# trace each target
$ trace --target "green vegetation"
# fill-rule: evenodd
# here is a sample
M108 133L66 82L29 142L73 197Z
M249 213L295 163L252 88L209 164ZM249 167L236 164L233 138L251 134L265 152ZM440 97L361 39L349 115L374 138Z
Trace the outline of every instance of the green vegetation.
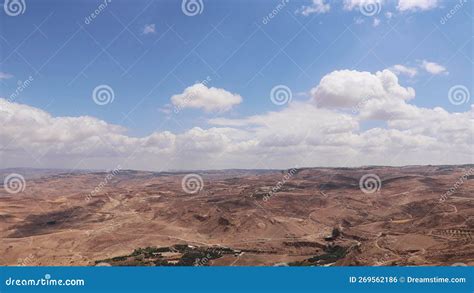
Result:
M347 249L343 247L336 245L334 246L328 246L326 249L324 254L316 256L313 257L302 261L293 262L289 263L289 266L318 266L327 264L335 262L340 259L345 257L347 253Z
M198 266L207 266L211 260L219 258L226 254L235 254L240 252L229 248L223 247L196 247L185 244L177 244L171 247L157 247L153 246L144 248L137 248L129 255L115 257L107 259L94 261L97 264L103 262L105 262L115 266ZM169 255L163 257L163 253L172 253Z

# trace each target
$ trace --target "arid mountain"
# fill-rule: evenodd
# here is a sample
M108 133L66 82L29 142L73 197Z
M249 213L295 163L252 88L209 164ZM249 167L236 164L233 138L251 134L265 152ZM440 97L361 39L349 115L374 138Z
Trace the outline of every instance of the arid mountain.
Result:
M111 172L45 172L40 176L27 176L23 192L10 193L4 188L0 188L0 265L235 265L239 266L278 265L474 265L474 165L452 166L369 167L359 168L308 168L285 170L245 170L197 171L190 177L188 172L162 173L122 170Z

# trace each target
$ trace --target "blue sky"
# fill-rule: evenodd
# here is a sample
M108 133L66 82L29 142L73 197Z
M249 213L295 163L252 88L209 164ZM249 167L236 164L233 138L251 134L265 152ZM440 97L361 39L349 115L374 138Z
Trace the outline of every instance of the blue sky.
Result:
M334 71L349 70L374 73L398 65L414 70L412 76L397 72L399 85L414 88L417 97L410 100L410 104L422 108L440 107L450 113L471 111L471 102L454 105L448 98L448 92L454 85L463 85L472 93L473 77L473 13L472 0L465 3L446 21L441 21L459 1L424 0L435 4L428 7L423 6L401 9L399 1L379 1L375 15L364 15L356 0L332 1L204 1L200 3L201 13L191 17L182 12L182 1L110 1L92 21L85 21L104 1L25 1L25 12L17 16L8 16L2 11L0 23L0 70L6 78L1 78L0 96L7 98L18 88L18 82L33 77L31 84L10 102L29 106L45 111L53 117L67 117L90 116L112 125L124 126L127 137L145 137L157 132L183 133L194 127L206 129L216 126L209 122L216 118L240 119L282 110L282 106L273 104L269 94L275 85L284 85L291 89L293 103L305 103L312 98L310 91L318 85L323 77ZM171 96L183 93L186 88L207 79L206 86L217 88L242 97L242 102L225 111L204 111L200 108L185 107L178 113L169 113ZM103 106L97 105L92 98L93 89L102 84L110 86L115 94L113 102ZM359 123L362 129L386 125L387 121L368 120ZM330 4L328 11L304 14L304 8ZM352 1L356 6L348 8Z

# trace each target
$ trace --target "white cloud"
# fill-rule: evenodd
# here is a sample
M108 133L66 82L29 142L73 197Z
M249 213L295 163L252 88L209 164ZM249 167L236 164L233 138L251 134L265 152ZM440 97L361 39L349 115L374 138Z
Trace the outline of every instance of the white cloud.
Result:
M89 116L73 117L55 117L44 111L33 107L0 99L0 156L1 166L8 167L20 166L41 167L113 168L118 165L124 168L155 170L188 169L257 168L286 168L296 166L356 166L373 164L390 165L423 164L450 164L473 163L474 107L464 113L450 113L441 108L422 108L409 103L414 98L415 90L400 85L395 74L387 70L374 73L351 70L341 70L328 73L312 91L312 99L304 102L295 101L282 109L245 117L235 118L223 117L211 119L208 127L196 126L182 132L160 131L141 137L128 136L125 128ZM216 92L237 96L222 89L215 89L194 85L200 94L211 92L212 97ZM382 120L386 126L367 128L366 121ZM350 111L349 107L355 107L356 111Z
M405 88L399 85L397 76L392 72L388 70L379 71L374 74L367 72L361 72L353 70L342 70L335 71L323 77L319 85L311 90L312 97L318 106L332 108L345 108L356 107L370 99L387 101L394 100L409 100L415 97L415 90L410 87Z
M301 7L297 12L301 13L302 15L307 16L314 13L321 14L326 13L330 11L330 5L329 3L325 3L325 0L312 0L312 1L311 5Z
M396 64L389 68L391 71L398 75L402 75L401 74L409 76L411 78L417 75L418 73L418 72L417 68L405 66L404 65Z
M391 1L381 0L343 0L343 9L347 11L351 11L359 9L367 14L372 15L379 13L383 6L393 3ZM409 11L413 12L416 11L424 11L433 9L439 7L440 1L438 0L398 0L396 7L397 10L403 12ZM320 14L329 12L331 7L330 5L330 1L324 0L312 0L312 5L303 6L299 9L296 12L306 16L316 13ZM387 11L384 14L387 19L391 19L394 15L393 12ZM374 27L378 25L380 20L373 23Z
M399 0L397 7L398 11L407 11L428 10L433 9L439 6L439 1L437 0Z
M376 18L374 18L373 23L373 27L377 27L380 23L381 22L380 19Z
M185 108L201 108L208 112L215 111L219 111L221 112L230 110L234 106L242 102L242 97L239 95L231 93L223 89L215 88L213 87L209 88L205 85L201 83L198 83L185 89L183 93L172 96L171 101L174 106L180 109Z
M143 31L142 33L146 35L149 34L153 34L157 31L156 30L155 24L148 24L144 26Z
M355 23L355 24L359 25L364 23L365 21L363 18L359 17L358 17L354 19Z
M1 72L0 72L0 80L12 78L14 76L10 74L9 73Z
M425 60L423 60L421 64L421 67L429 73L435 75L444 74L448 74L447 69L443 66L434 62L430 62Z
M358 129L358 125L356 119L350 115L338 113L327 109L321 109L310 103L294 102L287 107L280 111L262 114L239 119L216 118L209 121L212 124L220 126L235 127L245 128L253 134L248 137L260 138L260 145L266 147L276 147L298 145L304 142L315 141L319 139L323 139L326 135L348 134L352 131Z

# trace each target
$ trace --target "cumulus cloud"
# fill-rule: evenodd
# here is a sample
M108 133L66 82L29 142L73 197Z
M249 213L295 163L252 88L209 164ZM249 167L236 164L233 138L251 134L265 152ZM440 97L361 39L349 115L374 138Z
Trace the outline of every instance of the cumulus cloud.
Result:
M433 9L439 6L439 1L437 0L399 0L397 7L398 11L407 11L428 10Z
M0 99L0 159L3 167L27 166L31 167L112 168L119 165L124 168L154 170L243 168L286 168L296 166L356 166L372 164L389 165L424 164L450 164L473 163L474 106L467 112L451 113L439 107L423 108L410 103L416 93L413 89L400 85L395 74L388 70L373 73L350 70L339 70L328 74L313 88L311 100L305 101L295 101L279 110L235 118L221 117L210 119L205 126L196 126L182 132L162 131L139 137L130 136L124 128L93 117L57 117L37 108ZM223 90L194 85L201 94L208 91L235 95ZM366 127L372 120L382 120L384 126Z
M415 90L410 87L405 88L399 85L397 76L389 70L380 71L373 74L369 72L362 72L354 70L339 70L324 76L318 86L311 89L311 95L319 107L336 108L347 108L360 106L360 104L372 99L382 101L409 100L415 97Z
M231 119L219 118L211 119L209 122L214 125L232 127L241 127L252 133L249 137L260 138L260 144L263 146L271 146L275 147L297 145L306 142L315 141L323 138L328 135L336 135L350 132L358 129L358 124L355 118L349 115L335 112L327 109L321 109L310 103L304 102L293 102L286 108L280 111L270 112L264 114L252 116L240 119Z
M403 65L397 64L392 66L388 69L390 70L396 74L399 75L406 75L411 78L417 75L418 73L418 72L417 68L405 66Z
M311 5L301 7L297 12L298 12L305 16L316 13L319 14L326 13L330 11L330 4L325 2L325 0L312 0L312 1Z
M144 26L142 33L146 35L149 34L153 34L157 31L156 30L155 24L148 24Z
M174 106L180 109L185 108L198 108L203 109L208 112L217 111L222 112L230 110L234 106L239 104L243 101L240 95L231 93L223 89L211 87L209 88L205 85L201 83L198 83L194 85L186 88L183 93L172 96L171 101Z
M448 74L447 69L443 66L434 62L430 62L426 60L423 60L421 64L421 68L422 68L427 72L434 75L444 74Z

